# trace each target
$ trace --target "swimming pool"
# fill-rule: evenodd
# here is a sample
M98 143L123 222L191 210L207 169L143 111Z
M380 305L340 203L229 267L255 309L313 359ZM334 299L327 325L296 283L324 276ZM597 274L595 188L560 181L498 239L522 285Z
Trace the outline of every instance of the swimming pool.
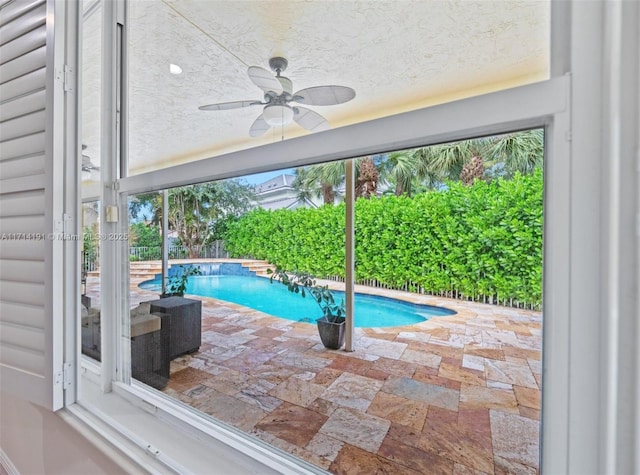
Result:
M231 302L258 310L271 315L291 320L312 323L322 315L318 306L310 296L303 298L299 295L291 293L282 285L276 282L270 284L269 279L248 275L203 275L189 277L187 293ZM418 305L394 299L357 293L355 297L355 327L385 327L409 325L425 321L434 316L452 315L457 312L445 308L426 305ZM161 279L142 282L139 287L147 290L160 291ZM338 302L344 298L344 293L335 290L334 294Z

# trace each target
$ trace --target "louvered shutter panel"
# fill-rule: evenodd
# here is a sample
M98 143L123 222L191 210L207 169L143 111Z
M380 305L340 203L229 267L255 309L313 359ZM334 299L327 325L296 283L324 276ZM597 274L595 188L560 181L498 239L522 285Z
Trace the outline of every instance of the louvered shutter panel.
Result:
M62 199L59 183L54 183L54 154L53 112L46 105L51 103L55 80L51 45L47 43L52 27L53 3L42 0L0 0L0 233L3 239L0 243L0 390L55 410L63 405L63 392L59 374L62 367L62 321L61 308L56 291L62 267L60 242L49 238L56 220L61 220L55 211Z

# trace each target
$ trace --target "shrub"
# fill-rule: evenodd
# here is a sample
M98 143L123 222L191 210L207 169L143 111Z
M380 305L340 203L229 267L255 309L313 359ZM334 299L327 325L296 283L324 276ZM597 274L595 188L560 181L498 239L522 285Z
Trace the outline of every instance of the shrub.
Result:
M383 284L399 287L410 282L432 293L455 291L472 298L485 296L503 300L509 299L540 305L542 288L542 170L527 176L516 175L512 180L498 179L491 182L477 181L472 187L450 182L446 190L428 192L412 198L391 196L370 200L357 200L355 209L356 259L356 279L374 279ZM317 209L305 209L268 211L261 209L251 211L230 225L226 235L226 246L231 256L264 259L281 267L323 276L333 275L344 277L344 205L327 205Z

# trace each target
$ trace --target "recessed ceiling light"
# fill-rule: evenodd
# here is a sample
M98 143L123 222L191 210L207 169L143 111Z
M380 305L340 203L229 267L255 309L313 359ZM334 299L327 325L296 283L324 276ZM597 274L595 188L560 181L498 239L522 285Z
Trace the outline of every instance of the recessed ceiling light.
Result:
M171 74L178 75L182 73L182 69L181 67L177 65L172 63L171 65L170 63L169 69Z

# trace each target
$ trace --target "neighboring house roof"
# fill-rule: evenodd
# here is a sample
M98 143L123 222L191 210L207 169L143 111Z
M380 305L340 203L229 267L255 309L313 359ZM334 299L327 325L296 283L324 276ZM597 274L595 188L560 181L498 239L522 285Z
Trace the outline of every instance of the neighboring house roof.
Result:
M294 209L300 207L318 207L312 201L299 199L293 186L296 176L289 174L282 174L255 186L256 195L257 195L258 206L268 210L283 209Z
M258 196L278 191L279 193L283 189L293 189L293 183L295 180L295 175L286 174L282 174L267 181L260 184L256 185L255 190Z

